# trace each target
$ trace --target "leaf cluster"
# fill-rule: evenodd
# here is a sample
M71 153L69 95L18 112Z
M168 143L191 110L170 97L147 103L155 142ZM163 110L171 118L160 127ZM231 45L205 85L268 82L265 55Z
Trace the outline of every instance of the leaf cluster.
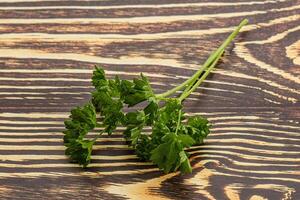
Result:
M174 98L167 99L161 107L159 101L154 94L148 79L143 74L131 81L127 80L122 80L117 76L113 79L108 79L105 74L104 70L100 67L96 67L93 73L92 79L92 83L95 89L92 93L92 98L90 103L81 107L74 108L71 112L70 119L65 121L64 142L66 147L66 155L69 155L72 161L76 162L85 167L90 163L93 144L96 141L97 137L93 140L84 139L88 132L98 126L104 129L99 135L105 133L111 135L118 126L125 126L126 128L123 134L128 143L135 151L137 156L142 160L147 161L151 161L166 173L180 169L181 172L186 173L191 172L191 168L188 157L189 156L184 150L196 143L201 144L204 138L208 135L210 126L206 118L196 117L189 118L188 123L183 123L185 118L181 102ZM142 109L129 112L124 112L125 107L132 107L142 102L147 102L147 105ZM145 126L151 129L150 133L145 132ZM96 121L96 114L100 120Z
M70 119L66 120L65 123L66 130L64 132L64 143L66 147L65 154L70 156L71 161L76 162L85 167L90 163L93 143L95 142L92 140L84 139L88 132L95 128L96 124L97 125L95 108L92 103L88 103L82 107L78 107L71 110Z
M179 170L183 173L190 173L192 170L189 160L189 155L185 150L193 145L201 145L210 132L210 124L208 120L200 116L187 117L184 112L182 103L205 79L214 68L223 54L225 49L236 36L241 28L249 22L245 18L239 25L227 38L218 49L211 54L200 69L191 77L181 84L161 94L155 94L152 89L148 79L142 74L138 77L131 80L122 80L116 75L112 80L106 77L104 69L100 67L96 67L93 73L92 79L92 83L95 89L92 93L91 101L85 105L72 109L70 117L65 121L64 142L66 149L65 153L70 157L71 161L76 162L85 167L90 163L93 145L99 136L104 133L111 135L117 127L122 126L126 128L123 134L129 145L135 150L136 154L141 160L150 161L155 164L166 173ZM87 139L87 133L96 127L101 127L103 130L93 139ZM146 105L143 109L137 109L129 112L125 112L126 108L132 107L144 101ZM183 91L180 96L176 98L170 98L169 96L183 89ZM150 132L145 131L146 126Z

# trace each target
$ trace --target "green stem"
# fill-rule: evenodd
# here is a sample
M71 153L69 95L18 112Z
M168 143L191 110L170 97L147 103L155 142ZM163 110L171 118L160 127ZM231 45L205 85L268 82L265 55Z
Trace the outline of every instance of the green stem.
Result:
M166 92L156 95L158 98L162 97L166 97L173 94L177 91L181 90L182 88L187 87L187 88L184 93L188 91L194 84L199 77L205 69L211 65L211 63L213 63L220 53L220 52L224 50L236 36L242 27L248 23L248 21L249 20L245 19L241 21L241 22L238 26L228 37L218 49L212 53L200 69L190 78L186 80L186 81L179 85Z
M202 69L198 71L199 73L197 74L199 76L195 76L197 75L195 74L193 76L191 81L190 79L190 81L186 86L185 90L182 92L182 94L188 92L195 83L199 77L203 73L204 69L203 67ZM215 52L213 52L212 55L215 56Z
M156 99L166 101L173 99L177 99L175 98L168 98L164 97L156 96Z
M180 90L188 85L193 78L198 71L201 71L201 74L204 69L204 67L201 67L193 76L193 77L191 77L179 85L163 93L156 95L157 98L160 98L169 96Z
M91 141L95 142L105 131L103 130Z
M218 62L224 51L223 49L219 54L215 60L209 67L203 75L204 76L201 76L199 80L195 83L189 91L182 93L183 94L179 97L179 101L183 101L186 98L201 84L206 78L210 73L214 67L215 67Z
M212 63L216 60L218 60L220 57L219 55L221 51L225 50L226 47L232 42L239 32L242 27L248 23L248 21L247 19L243 19L238 26L227 38L223 43L216 51L212 53L204 64L204 68L206 69ZM195 76L197 75L195 74L187 87L184 92L184 93L188 91L194 84L203 71L202 69L201 73L196 74L199 76ZM218 56L219 58L217 58Z
M177 134L181 120L181 118L182 110L179 110L178 118L177 125L175 133L177 136Z

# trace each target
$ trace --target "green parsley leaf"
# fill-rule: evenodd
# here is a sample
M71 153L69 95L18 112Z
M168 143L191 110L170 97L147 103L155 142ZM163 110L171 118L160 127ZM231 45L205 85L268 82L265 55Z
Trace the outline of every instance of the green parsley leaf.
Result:
M96 126L96 113L93 104L89 103L81 107L77 107L71 110L71 114L69 119L65 121L66 130L64 132L64 142L67 143L73 140L81 139L92 129Z
M153 123L157 118L159 110L159 108L158 101L154 98L150 98L148 99L149 103L144 109L144 112L147 117L146 124L147 125L149 126L153 124Z
M140 78L136 78L132 80L134 81L132 82L125 80L121 81L121 95L124 100L124 103L128 104L129 107L133 106L148 99L155 96L154 95L154 94L151 87L149 82L147 78L142 74L141 73Z
M66 149L65 154L70 156L71 160L78 163L84 167L88 165L90 161L90 154L91 156L93 142L84 139L88 132L94 128L97 124L96 119L96 114L95 109L92 103L88 103L82 107L78 107L71 110L71 114L69 119L65 121L66 130L64 132L64 143L67 148Z
M150 158L153 163L157 164L159 168L163 170L166 174L172 171L175 171L180 167L185 170L182 172L186 172L191 170L191 168L187 169L185 168L187 167L186 162L189 162L188 159L183 158L182 153L183 151L184 153L184 148L189 147L194 143L194 141L190 136L186 135L177 135L174 133L169 133L163 137L163 143L157 146L151 153L152 154Z
M71 161L75 162L85 167L90 163L91 157L92 149L94 142L95 141L87 140L83 140L77 139L79 140L74 140L67 144L66 145L67 148L65 152L66 155L70 156Z
M92 101L95 107L96 107L96 111L100 113L103 118L102 124L105 128L105 132L106 132L110 135L115 130L118 125L123 123L124 119L124 115L122 111L123 107L123 102L120 97L120 79L116 76L114 80L110 80L106 79L104 71L102 68L96 67L92 78L92 82L96 90L92 94Z
M149 136L144 134L141 134L136 142L135 147L134 147L136 155L143 161L149 161L151 156L151 151L156 147L155 145Z
M188 130L188 134L195 140L197 144L202 144L204 139L207 137L210 132L211 125L207 119L199 116L194 116L196 117L190 117L188 120L188 124L187 128Z

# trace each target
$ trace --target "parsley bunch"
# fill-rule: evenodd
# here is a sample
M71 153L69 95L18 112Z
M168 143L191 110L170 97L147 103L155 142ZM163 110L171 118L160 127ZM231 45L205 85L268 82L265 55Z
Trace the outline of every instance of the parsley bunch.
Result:
M69 119L65 121L64 142L66 149L65 153L69 156L71 160L85 167L90 163L93 145L99 136L104 133L111 135L118 126L127 127L123 133L124 137L130 146L135 150L136 154L141 160L150 161L157 165L160 169L167 173L179 170L183 173L190 173L192 170L189 160L189 156L185 149L195 145L202 144L204 140L210 132L210 124L208 120L200 116L187 117L184 112L182 103L205 79L218 62L224 51L231 41L235 38L242 26L249 22L245 19L239 25L217 50L212 53L200 69L190 78L181 84L162 94L155 94L152 89L147 77L142 74L131 81L127 80L122 80L117 76L113 79L108 79L102 67L96 67L93 73L92 79L92 83L95 89L92 93L92 98L86 105L72 109L71 114ZM87 133L96 127L102 127L102 131L93 139L87 139ZM125 113L123 108L132 107L142 102L146 102L146 106L142 109L132 111ZM183 90L179 97L171 97L179 90ZM150 127L151 133L146 133L143 131L145 127ZM100 117L98 122L96 116Z

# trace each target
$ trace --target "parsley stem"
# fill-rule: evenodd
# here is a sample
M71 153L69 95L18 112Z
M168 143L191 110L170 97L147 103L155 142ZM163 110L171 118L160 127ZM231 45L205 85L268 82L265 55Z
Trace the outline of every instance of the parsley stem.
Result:
M179 98L179 101L183 101L186 98L201 84L206 78L210 73L214 67L215 67L218 62L224 51L224 48L219 54L215 60L209 67L206 71L192 87L191 89L185 92L183 92Z
M177 99L175 98L170 98L157 96L155 97L159 100L167 101L173 99Z
M220 60L220 52L225 50L225 49L237 35L242 27L248 23L248 21L249 20L245 19L241 21L241 22L238 26L227 38L223 43L216 51L212 53L205 63L204 62L205 69L211 67L208 65L210 65L217 60L217 62L219 58ZM184 93L190 90L190 89L194 84L197 80L203 71L204 70L202 67L202 71L197 74L199 76L196 76L196 74L192 77L192 81L190 81L189 85L186 87L183 93Z
M91 141L95 142L104 132L105 134L105 130L101 130L103 131L100 131L98 135Z
M180 108L178 115L178 119L175 133L177 136L177 134L181 120L182 112L182 111Z
M211 64L219 57L220 53L220 52L224 51L224 50L237 35L241 28L249 22L247 21L249 20L245 19L241 21L241 22L238 26L228 37L218 49L212 53L200 69L190 78L185 81L181 84L177 86L166 92L157 95L155 96L159 98L162 97L166 97L173 94L177 91L181 90L182 88L186 87L186 90L182 93L184 93L188 92L190 88L191 88L202 73L206 68L210 67Z

